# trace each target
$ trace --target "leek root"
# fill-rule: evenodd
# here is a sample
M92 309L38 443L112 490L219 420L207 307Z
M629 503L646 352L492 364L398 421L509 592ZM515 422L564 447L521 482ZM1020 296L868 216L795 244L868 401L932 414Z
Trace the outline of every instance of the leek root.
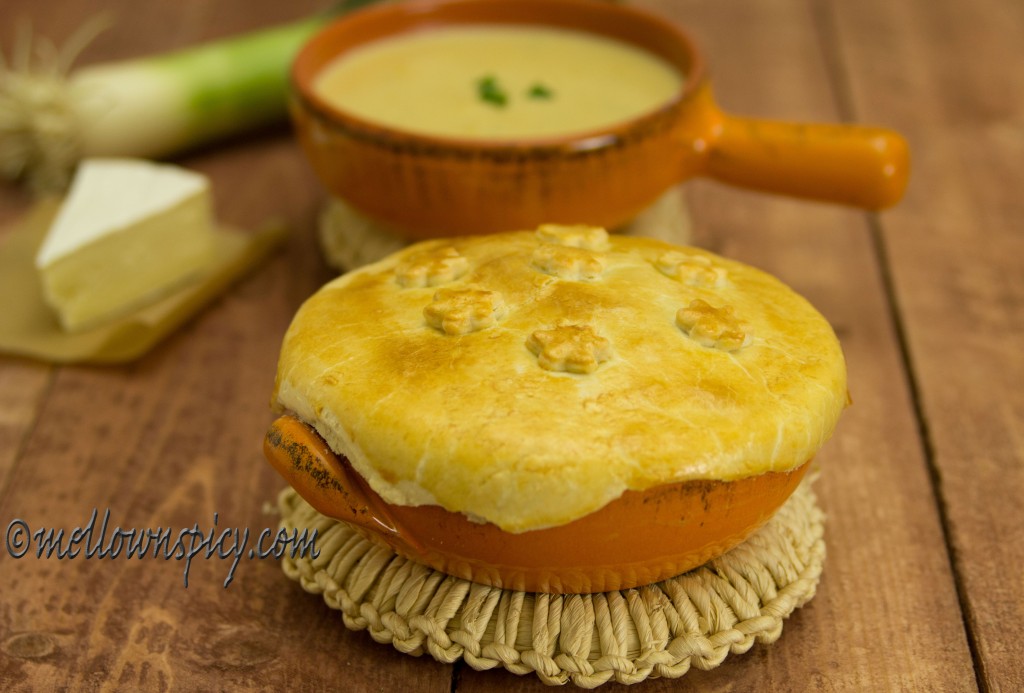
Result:
M38 191L60 191L66 186L79 160L94 156L159 158L250 128L282 120L285 114L288 66L304 41L332 15L372 3L377 0L343 0L332 12L249 34L223 39L171 53L69 69L77 53L98 31L98 24L84 25L61 52L43 41L31 46L28 36L22 36L8 65L0 55L0 176L25 182Z

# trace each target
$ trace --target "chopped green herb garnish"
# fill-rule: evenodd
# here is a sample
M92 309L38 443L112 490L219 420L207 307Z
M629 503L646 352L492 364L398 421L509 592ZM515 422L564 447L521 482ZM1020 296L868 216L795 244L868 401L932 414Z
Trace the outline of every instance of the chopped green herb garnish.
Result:
M538 82L532 85L527 93L528 97L534 99L551 99L554 95L553 91L543 84Z
M481 100L499 107L504 107L508 101L508 95L500 86L495 77L489 75L479 79L477 83L477 89L478 95Z
M506 107L509 102L509 94L499 83L495 75L487 75L478 79L476 84L478 97L483 101L499 107ZM547 100L554 97L554 92L547 86L540 82L535 82L526 92L527 98L538 100Z

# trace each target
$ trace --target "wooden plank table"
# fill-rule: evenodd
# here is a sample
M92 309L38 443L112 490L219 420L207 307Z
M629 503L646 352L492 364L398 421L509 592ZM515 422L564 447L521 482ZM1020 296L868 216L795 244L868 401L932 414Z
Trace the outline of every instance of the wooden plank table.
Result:
M675 681L648 680L641 691L1024 691L1024 279L1024 175L1024 6L1017 0L797 1L634 0L687 24L709 55L719 101L730 112L797 120L873 122L902 131L913 147L915 173L903 204L881 215L749 193L698 180L685 186L699 244L767 269L810 298L834 324L847 353L853 404L820 459L825 470L817 486L827 523L828 561L816 598L788 621L780 641ZM314 240L315 217L325 198L285 127L239 139L179 159L213 178L219 219L250 230L270 218L285 219L292 232L282 252L160 346L131 366L56 367L24 359L0 356L0 523L71 529L84 525L95 508L123 527L206 526L259 530L276 524L263 510L282 484L259 454L279 341L298 303L329 277ZM338 614L285 578L274 560L242 562L226 588L226 561L194 561L186 589L180 562L16 558L0 553L0 690L146 690L535 691L543 688L538 679L409 657L344 628ZM136 55L287 20L319 3L228 0L160 4L106 0L115 24L82 53L82 62ZM11 46L17 17L30 18L34 31L60 41L97 11L88 2L5 0L0 20L0 45ZM7 228L31 206L23 189L0 185L0 227Z

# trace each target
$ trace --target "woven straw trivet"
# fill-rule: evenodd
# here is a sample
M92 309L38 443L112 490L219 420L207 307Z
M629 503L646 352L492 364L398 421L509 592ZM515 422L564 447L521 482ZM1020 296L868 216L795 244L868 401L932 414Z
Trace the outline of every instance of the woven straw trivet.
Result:
M386 225L366 217L339 198L330 198L320 213L318 228L318 237L323 256L331 267L341 272L354 269L381 259L409 244ZM692 236L690 219L682 188L677 186L668 191L627 225L617 231L624 234L652 237L679 245L688 245Z
M280 494L281 527L288 531L316 530L319 558L283 558L283 571L308 592L321 595L328 606L341 611L344 624L351 630L368 630L372 638L413 656L427 653L445 664L461 659L478 671L500 667L519 675L534 673L546 684L572 683L589 689L609 681L630 684L656 677L678 678L692 667L707 670L720 665L729 653L745 653L755 641L767 644L780 638L784 619L813 597L824 562L823 517L807 479L765 526L725 555L687 573L646 587L587 595L552 595L503 590L455 578L404 558L360 535L348 525L318 514L290 488Z

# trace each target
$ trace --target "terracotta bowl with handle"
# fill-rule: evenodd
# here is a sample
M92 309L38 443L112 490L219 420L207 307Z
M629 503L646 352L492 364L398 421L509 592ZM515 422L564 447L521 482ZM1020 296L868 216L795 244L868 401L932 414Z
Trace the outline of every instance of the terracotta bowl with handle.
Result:
M910 172L906 140L890 129L842 124L807 124L758 120L725 113L716 105L703 56L684 29L653 13L623 5L585 0L413 0L370 7L339 19L315 34L299 53L292 67L290 110L301 146L327 191L410 238L427 238L536 227L540 223L584 223L617 229L671 187L696 175L751 189L875 209L891 206L901 198ZM406 132L364 119L330 104L313 89L316 76L332 61L371 42L409 32L485 23L570 28L624 41L664 58L685 77L681 91L657 109L602 129L561 137L515 140L459 139Z

